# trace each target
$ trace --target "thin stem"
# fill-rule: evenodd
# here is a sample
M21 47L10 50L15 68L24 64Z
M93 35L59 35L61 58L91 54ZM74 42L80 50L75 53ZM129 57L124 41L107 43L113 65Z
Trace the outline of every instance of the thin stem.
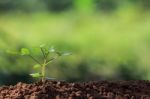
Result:
M52 58L45 64L47 65L53 60L57 58Z
M49 52L47 52L47 54L45 56L46 60L49 54Z
M44 59L46 59L46 56L44 52L43 48L41 48L41 51L43 55Z
M42 66L42 65L38 60L33 57L34 56L29 55L29 57L30 57L36 62Z
M46 67L46 60L44 58L44 62L42 66L42 72L41 70L42 76L42 81L44 81L45 80L46 72L45 73Z
M54 57L53 57L49 60L47 61L46 65L47 65L53 60L57 59L59 56L58 55Z

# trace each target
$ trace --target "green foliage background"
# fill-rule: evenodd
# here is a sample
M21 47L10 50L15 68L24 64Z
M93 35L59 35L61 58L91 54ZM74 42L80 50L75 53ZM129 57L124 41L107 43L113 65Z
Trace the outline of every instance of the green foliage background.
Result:
M0 3L0 60L0 84L14 84L18 81L30 82L31 78L27 75L33 72L32 66L34 65L34 62L30 59L16 55L12 55L5 52L12 51L19 51L21 47L26 47L33 48L43 43L54 46L58 49L62 51L69 51L74 54L66 58L61 58L50 65L47 70L48 77L53 77L61 80L76 81L98 80L103 79L125 79L129 80L130 79L134 80L137 79L150 79L150 34L150 14L149 7L150 3L149 0L81 0L61 0L61 2L58 0L43 0L43 2L40 0L1 0Z

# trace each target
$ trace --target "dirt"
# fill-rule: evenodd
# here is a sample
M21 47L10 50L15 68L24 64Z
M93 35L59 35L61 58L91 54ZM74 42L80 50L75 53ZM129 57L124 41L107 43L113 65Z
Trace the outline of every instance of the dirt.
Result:
M0 99L150 99L150 81L94 81L88 82L74 83L70 83L63 81L52 81L46 80L43 82L41 81L31 84L22 83L20 82L14 86L6 86L0 87Z

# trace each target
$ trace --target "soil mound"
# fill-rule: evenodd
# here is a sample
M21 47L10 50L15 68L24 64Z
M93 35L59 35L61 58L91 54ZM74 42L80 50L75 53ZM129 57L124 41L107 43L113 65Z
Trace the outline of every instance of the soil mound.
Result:
M0 87L0 99L150 99L150 81L96 81L77 83L69 83L62 81L53 81L45 80L44 82L40 81L32 84L27 84L19 82L19 83L14 86L6 86Z

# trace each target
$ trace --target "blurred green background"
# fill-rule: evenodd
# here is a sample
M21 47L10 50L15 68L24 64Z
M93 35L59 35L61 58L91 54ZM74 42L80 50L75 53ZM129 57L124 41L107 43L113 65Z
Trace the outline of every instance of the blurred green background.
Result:
M27 47L31 48L37 46L44 43L48 45L52 45L59 50L64 51L68 51L73 53L73 55L66 57L61 58L53 62L47 69L47 76L55 78L58 80L77 81L102 80L116 80L120 79L129 80L138 80L136 79L149 80L150 78L150 0L0 0L0 85L7 84L5 85L14 84L19 81L28 82L34 81L28 74L34 72L32 67L35 63L31 59L17 55L12 55L5 52L9 50L15 51L19 51L23 47Z

